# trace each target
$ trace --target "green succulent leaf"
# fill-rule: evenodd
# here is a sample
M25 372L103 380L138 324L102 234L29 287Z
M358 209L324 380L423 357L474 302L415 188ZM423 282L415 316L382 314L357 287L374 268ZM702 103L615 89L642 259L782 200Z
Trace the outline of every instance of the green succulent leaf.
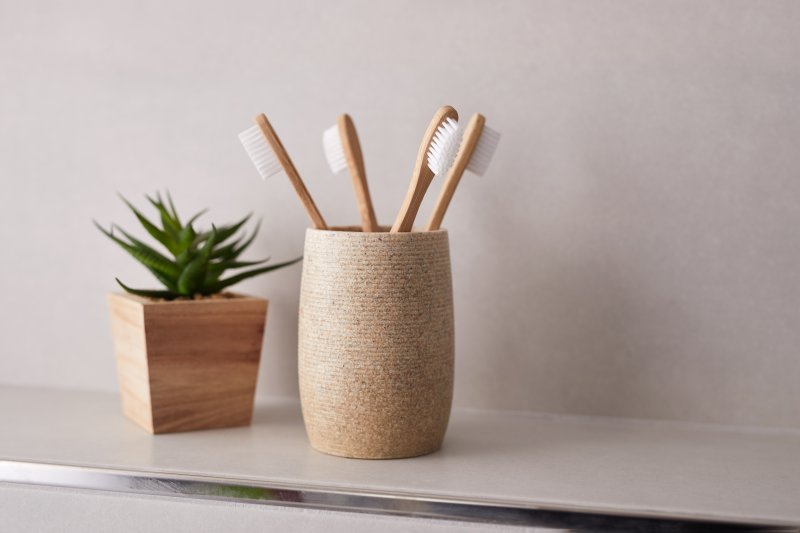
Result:
M167 198L172 217L178 227L181 227L182 225L176 209L173 202L171 195L167 189L166 194Z
M235 253L235 257L237 257L251 245L254 241L258 234L261 224L262 220L260 218L254 229L250 237L237 249Z
M192 226L193 224L197 219L208 211L208 209L204 209L197 213L188 220L186 224L188 226Z
M160 215L162 226L164 231L175 240L176 240L181 227L176 220L174 220L172 216L164 205L159 194L155 199L149 196L146 197L150 202L158 211Z
M177 245L178 255L188 250L190 250L195 242L196 237L196 233L190 224L182 228L178 233L178 241Z
M259 265L267 262L271 259L268 257L264 259L256 261L237 261L233 260L209 263L208 270L206 276L206 283L208 284L216 282L223 273L227 270Z
M172 260L163 255L159 252L131 235L124 230L120 226L113 225L112 228L116 229L124 235L132 245L139 249L144 251L153 256L159 259L160 261L168 263L174 263Z
M266 266L246 271L225 279L219 280L210 287L213 293L219 292L230 286L252 277L297 263L303 259L300 257L295 259L281 263Z
M206 275L208 269L209 257L216 241L216 228L212 227L212 231L204 246L196 257L186 266L178 279L178 288L180 293L186 296L190 296L198 292L202 292L202 283Z
M232 255L236 252L236 247L241 241L241 239L237 239L237 240L222 247L218 248L211 253L210 258L213 259L220 259L224 260L231 259L235 256Z
M203 281L203 294L213 294L210 288L217 283L220 277L224 271L213 272L210 270L208 270L205 277Z
M253 213L250 213L237 223L227 226L223 226L217 229L217 244L221 244L234 235L251 217ZM204 233L199 236L199 241L202 242L208 237L209 233Z
M194 256L193 249L189 248L180 253L176 258L176 262L179 268L183 269L192 260Z
M116 237L112 232L105 229L95 222L96 227L107 236L125 250L138 261L147 267L156 270L166 276L176 277L181 274L176 264L164 259L160 254L156 255L149 252L148 250L139 248Z
M162 274L155 270L149 268L150 272L170 291L178 294L178 288L176 282L171 278Z
M163 261L169 262L173 262L162 255L157 251L140 241L117 226L111 226L117 229L135 246L148 252L158 257ZM145 265L156 278L166 287L171 291L176 292L178 291L177 283L169 276L163 274L154 268Z
M165 299L170 300L176 298L178 295L170 291L158 290L154 290L136 289L129 287L123 283L118 278L114 278L117 282L126 292L143 297Z
M177 252L177 247L175 241L168 236L166 232L159 228L148 219L124 197L121 194L120 197L134 214L146 231L169 251L174 254Z
M209 269L219 269L223 270L240 268L257 265L265 263L270 260L270 256L262 260L250 261L225 261L211 264Z
M269 258L255 261L240 260L239 256L254 242L260 228L260 220L249 236L243 228L252 219L252 212L235 223L217 227L213 225L210 231L195 230L193 225L206 210L199 211L182 224L170 193L165 193L166 203L160 193L146 197L155 209L160 219L161 228L125 198L119 195L151 238L166 249L170 254L161 253L159 246L154 247L114 224L107 229L94 222L97 228L150 271L166 290L134 289L117 280L121 287L131 293L146 297L172 299L180 297L192 297L197 294L208 295L219 292L243 280L296 263L302 258L267 266ZM225 279L221 279L228 270L239 271Z

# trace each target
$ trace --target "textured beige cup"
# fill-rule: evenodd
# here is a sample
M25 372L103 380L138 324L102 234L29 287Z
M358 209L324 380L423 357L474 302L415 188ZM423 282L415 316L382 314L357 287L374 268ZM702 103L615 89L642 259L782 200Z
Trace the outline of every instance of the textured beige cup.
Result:
M339 230L307 230L305 244L299 319L299 383L304 421L312 446L322 452L347 457L376 459L411 457L434 452L440 448L447 427L452 401L454 366L454 326L448 236L446 231L402 233L362 233L356 227Z

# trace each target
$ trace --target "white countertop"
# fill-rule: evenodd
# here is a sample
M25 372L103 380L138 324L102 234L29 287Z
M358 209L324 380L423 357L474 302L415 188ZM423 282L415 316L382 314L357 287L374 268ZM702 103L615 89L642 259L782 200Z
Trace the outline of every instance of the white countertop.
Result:
M313 451L306 438L298 404L285 400L259 404L252 427L152 436L121 416L118 397L111 393L0 387L0 459L112 468L150 472L215 476L322 488L365 490L462 499L479 502L649 515L800 524L800 431L756 430L677 423L558 416L513 412L455 410L442 451L414 459L379 461L343 459Z

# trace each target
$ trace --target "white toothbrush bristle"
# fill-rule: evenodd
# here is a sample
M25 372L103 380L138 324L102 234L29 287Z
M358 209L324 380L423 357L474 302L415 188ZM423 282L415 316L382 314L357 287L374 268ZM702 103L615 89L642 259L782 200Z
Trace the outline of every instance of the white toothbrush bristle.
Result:
M283 170L281 165L258 126L254 126L238 134L238 137L262 178L265 179L278 173Z
M337 124L324 131L323 135L323 146L325 155L332 172L336 174L347 168L347 163Z
M474 151L466 168L471 172L480 176L484 175L490 163L499 143L500 137L500 133L484 125Z
M436 175L446 173L453 163L458 152L462 140L461 129L457 121L451 118L446 118L437 129L432 140L427 153L427 163L430 170Z

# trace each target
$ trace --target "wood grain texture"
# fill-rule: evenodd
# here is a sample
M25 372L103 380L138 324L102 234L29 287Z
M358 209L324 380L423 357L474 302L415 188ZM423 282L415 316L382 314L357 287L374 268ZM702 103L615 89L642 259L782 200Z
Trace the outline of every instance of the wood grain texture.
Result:
M265 138L270 145L276 157L289 178L294 188L315 228L320 229L326 229L327 226L315 203L287 152L279 138L264 114L259 114L255 120Z
M268 303L265 299L242 296L228 299L176 301L155 301L127 294L111 293L108 297L123 409L124 414L153 434L248 425L251 419Z
M420 146L411 181L404 202L392 228L390 232L408 232L412 230L415 218L428 188L434 177L434 173L429 168L427 164L427 152L437 129L448 117L458 121L458 113L452 106L442 106L436 113L430 123Z
M355 193L362 225L362 231L367 232L377 232L379 228L369 191L361 147L354 123L349 115L343 114L338 117L337 124L339 134Z
M477 113L472 116L465 129L460 147L453 163L446 176L445 180L426 228L426 231L438 230L441 226L443 219L462 176L466 170L480 138L485 122L483 115Z

